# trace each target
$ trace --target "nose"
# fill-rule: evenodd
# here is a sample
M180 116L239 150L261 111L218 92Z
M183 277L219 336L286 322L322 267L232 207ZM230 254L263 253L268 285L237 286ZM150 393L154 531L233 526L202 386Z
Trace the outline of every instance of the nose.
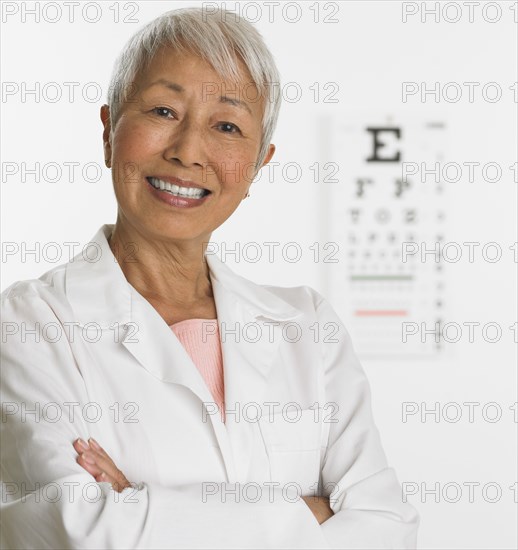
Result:
M203 130L194 121L184 118L176 127L168 145L164 153L166 160L177 162L186 167L198 166L202 168L206 160Z

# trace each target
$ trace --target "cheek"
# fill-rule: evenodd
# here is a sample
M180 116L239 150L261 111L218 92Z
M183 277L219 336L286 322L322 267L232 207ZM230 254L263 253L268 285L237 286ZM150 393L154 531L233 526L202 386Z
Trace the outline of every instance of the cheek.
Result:
M118 198L123 202L127 201L132 194L130 190L141 183L141 176L146 158L149 154L147 150L149 146L149 141L142 129L127 122L117 127L113 142L113 155L112 178L117 192L117 187L126 191Z
M215 164L218 168L218 180L230 188L236 187L236 190L240 190L242 186L247 185L252 181L254 173L254 167L255 161L254 152L247 149L241 149L234 147L221 151Z
M162 138L158 131L142 125L126 122L118 128L114 141L113 151L115 158L125 162L134 162L138 164L142 161L149 157L149 155L155 151Z

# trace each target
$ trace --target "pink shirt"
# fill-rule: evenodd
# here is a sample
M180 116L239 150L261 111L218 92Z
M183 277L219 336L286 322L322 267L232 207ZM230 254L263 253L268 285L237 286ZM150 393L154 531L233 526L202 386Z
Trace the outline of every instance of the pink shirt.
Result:
M224 382L222 352L217 319L205 319L193 318L174 323L170 327L184 347L201 374L221 412L222 421L225 422L224 399Z

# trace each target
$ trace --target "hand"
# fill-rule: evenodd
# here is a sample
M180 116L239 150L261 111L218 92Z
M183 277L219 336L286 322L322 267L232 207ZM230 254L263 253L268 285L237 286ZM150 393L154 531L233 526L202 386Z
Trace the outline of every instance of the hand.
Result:
M334 513L330 506L328 497L318 496L302 496L301 498L304 500L317 520L320 525L335 514Z
M78 454L77 462L89 473L94 477L97 482L109 482L114 490L120 493L124 489L131 486L131 484L122 472L116 466L104 449L91 437L87 443L83 440L79 438L73 444L74 448Z

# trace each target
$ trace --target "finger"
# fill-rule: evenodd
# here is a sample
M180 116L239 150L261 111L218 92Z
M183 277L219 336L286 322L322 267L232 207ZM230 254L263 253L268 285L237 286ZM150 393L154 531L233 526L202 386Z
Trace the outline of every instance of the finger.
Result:
M80 466L81 466L89 473L94 477L100 474L102 470L86 453L82 453L82 454L78 456L76 460Z
M79 455L76 460L86 471L92 475L97 482L109 482L115 490L121 492L124 488L132 486L122 472L118 470L106 451L91 437L87 443L80 438L73 442L74 448Z
M92 450L99 456L113 465L113 471L109 471L110 475L115 475L117 471L121 471L116 468L115 464L111 458L105 450L100 445L95 439L91 437L88 441L89 446L91 450Z
M77 453L80 454L85 451L89 450L90 448L89 444L82 439L78 438L73 442L73 446Z
M117 477L119 471L111 459L107 457L92 449L88 450L90 451L86 451L81 454L80 457L84 462L92 466L97 467L100 471L104 471L109 475L113 477Z
M77 462L89 473L92 475L97 482L109 482L116 491L121 492L124 488L132 486L121 471L117 476L111 475L103 471L97 464L90 453L83 453L77 458Z
M104 472L109 478L114 480L121 486L127 486L129 483L122 471L118 469L112 460L105 452L101 453L95 450L91 450L81 454L85 461L99 468L100 472Z
M80 439L76 441L78 449L84 449L88 446L88 450L83 450L78 460L81 465L95 477L96 481L108 481L118 492L131 485L123 473L115 465L113 461L106 452L94 438L89 438L87 443Z
M96 479L96 481L101 482L106 482L110 483L113 489L119 493L126 488L131 486L128 480L123 476L123 474L121 478L114 478L103 471Z
M87 461L84 456L82 456L84 452L90 449L89 445L85 441L79 438L73 442L73 446L79 456L76 459L77 463L81 466L89 473L94 477L100 474L102 470L92 463Z
M108 454L94 438L90 437L87 444L88 444L90 448L98 452L98 453L111 460L111 459Z

